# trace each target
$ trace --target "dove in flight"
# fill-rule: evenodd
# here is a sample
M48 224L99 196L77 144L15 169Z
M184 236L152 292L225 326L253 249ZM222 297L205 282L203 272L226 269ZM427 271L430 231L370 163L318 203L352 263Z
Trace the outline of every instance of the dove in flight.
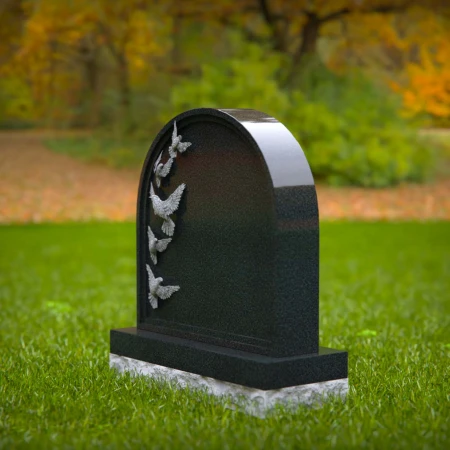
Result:
M160 186L162 177L166 177L169 173L173 163L173 159L171 156L169 159L165 164L161 163L162 151L156 162L154 167L154 171L156 176L156 183L159 188Z
M177 150L181 153L183 153L188 147L192 145L191 143L187 142L183 143L181 142L182 136L180 135L177 136L177 132L176 121L174 121L174 128L172 136L172 142L168 150L171 158L176 158L177 154Z
M156 195L153 188L153 184L151 182L150 194L150 198L152 202L153 208L155 215L156 215L164 220L161 228L164 233L169 236L173 236L175 227L175 223L170 219L169 215L173 213L177 210L182 195L186 186L183 182L169 197L169 198L163 201Z
M148 227L148 231L149 249L151 258L154 264L157 264L157 252L162 252L166 249L168 245L172 240L171 238L167 239L157 239L154 234L149 225Z
M165 300L169 298L172 294L181 288L178 286L160 286L164 279L160 277L156 278L155 277L148 263L146 266L148 274L149 284L149 291L148 298L153 309L158 308L158 298Z

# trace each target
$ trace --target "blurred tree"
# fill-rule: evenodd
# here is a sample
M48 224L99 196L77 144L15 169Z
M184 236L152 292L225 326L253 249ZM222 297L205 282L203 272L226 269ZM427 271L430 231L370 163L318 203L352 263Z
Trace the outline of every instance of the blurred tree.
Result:
M378 79L389 85L403 97L406 115L428 114L432 116L434 123L449 126L450 119L450 4L435 2L435 8L425 8L421 6L412 6L402 14L393 15L387 18L379 15L365 16L360 15L353 20L346 23L342 30L333 54L329 61L330 67L337 71L356 66L365 68L373 79Z
M148 56L161 55L168 50L155 39L156 25L152 15L156 11L151 0L126 0L112 2L107 0L97 1L93 9L95 16L94 20L97 30L110 52L116 66L118 83L120 97L121 119L126 120L130 119L131 89L131 73L133 69L138 71L144 68L148 62ZM159 22L164 22L164 17L168 26L168 21L160 9L158 17Z
M84 75L87 81L87 86L92 98L90 111L88 121L88 125L93 128L99 125L100 121L101 100L102 94L101 71L101 57L100 59L101 50L100 39L93 30L88 30L79 41L77 59L79 59L84 69Z
M92 100L88 123L93 127L99 123L100 106L103 88L100 76L106 77L111 64L117 83L119 95L120 119L124 123L130 119L131 89L131 78L143 72L150 73L152 58L167 51L158 35L168 20L151 0L119 0L112 2L106 0L66 2L55 0L23 0L17 3L9 2L5 7L4 17L8 17L16 13L16 8L21 14L22 31L16 39L15 51L7 51L0 47L0 54L5 60L2 70L12 76L27 79L32 87L35 99L40 106L37 111L39 116L59 120L68 116L67 105L84 99L83 90L87 89L88 95ZM14 42L12 30L5 41L11 46Z
M181 78L199 73L201 65L236 53L231 30L239 30L245 39L284 55L277 71L277 80L291 89L305 84L304 79L321 71L319 65L325 63L336 71L353 66L368 67L373 78L388 81L402 93L406 105L412 113L425 112L437 118L447 118L448 92L448 37L449 21L441 13L448 10L448 0L337 0L332 2L325 0L191 0L79 0L75 1L49 0L3 0L0 4L0 71L4 80L0 87L0 95L15 105L11 110L20 111L20 105L32 105L36 118L48 117L52 125L65 123L95 126L107 120L117 118L128 130L137 114L142 121L143 109L154 105L158 107L169 97L171 85ZM108 114L118 109L119 115Z
M284 79L288 85L294 82L301 66L305 61L305 57L313 58L317 56L319 39L330 24L339 23L345 19L360 16L384 15L396 12L403 12L415 2L422 3L418 0L337 0L332 2L325 0L244 0L237 2L229 0L219 0L213 3L203 0L187 0L171 12L177 17L190 20L215 20L227 26L240 28L250 40L258 42L269 41L273 50L281 52L289 56L291 61L290 68Z
M420 48L420 63L409 63L407 67L407 81L404 86L400 91L403 96L405 108L412 114L427 113L434 117L434 123L441 126L450 126L450 32L446 32L436 36L434 45L432 46L433 50Z
M0 4L0 67L5 63L18 48L20 41L20 36L23 26L24 16L20 1L10 0L3 0Z
M76 7L73 2L64 3L50 0L36 1L22 0L21 7L25 18L21 35L19 48L4 66L3 69L12 75L21 79L25 79L31 87L36 107L36 114L40 117L48 117L50 122L54 120L63 121L68 118L67 105L73 102L75 94L80 90L81 86L76 69L76 48L80 40L89 29L85 22L83 14Z
M14 126L13 122L17 120L29 119L33 112L31 106L29 88L25 80L13 76L11 72L6 69L8 63L20 47L20 41L24 20L24 15L22 10L20 1L8 0L3 0L0 4L0 121L10 126Z

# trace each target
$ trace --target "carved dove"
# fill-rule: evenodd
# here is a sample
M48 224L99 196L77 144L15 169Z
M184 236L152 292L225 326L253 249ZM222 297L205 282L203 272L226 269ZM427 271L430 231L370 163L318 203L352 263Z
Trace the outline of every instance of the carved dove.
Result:
M169 173L173 163L173 158L171 157L165 164L161 163L160 163L162 155L162 151L156 162L154 167L154 171L156 176L156 183L158 187L160 186L161 182L161 178L167 176Z
M150 227L149 225L148 227L148 231L149 249L151 258L154 264L157 264L157 252L162 252L166 249L168 245L172 240L171 238L158 240L155 236Z
M146 263L146 268L148 273L149 285L149 291L148 298L153 309L156 309L158 306L158 298L163 299L168 299L172 294L181 288L178 286L160 286L164 279L160 277L156 278L155 277L149 265Z
M181 142L182 136L180 135L177 136L177 132L176 121L174 121L174 128L172 136L172 142L168 150L171 158L176 158L177 154L177 150L181 153L183 153L188 147L192 145L192 144L188 142L184 143Z
M153 188L153 184L151 182L150 194L150 198L152 201L153 209L155 214L163 219L164 221L162 225L162 231L169 236L173 236L175 227L175 223L170 219L169 215L173 213L177 210L182 195L186 186L183 182L169 197L169 198L163 201L156 195Z

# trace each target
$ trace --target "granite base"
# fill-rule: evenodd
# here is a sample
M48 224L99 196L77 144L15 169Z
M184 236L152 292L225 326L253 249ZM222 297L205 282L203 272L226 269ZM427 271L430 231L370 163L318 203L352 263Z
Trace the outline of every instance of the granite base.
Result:
M130 358L110 353L110 367L116 369L121 373L128 372L133 375L142 375L172 383L178 387L204 390L209 394L223 399L227 402L227 406L257 417L264 418L277 404L293 410L300 405L315 406L321 406L328 398L337 397L344 400L348 391L348 378L270 390L262 390L227 382L204 376Z

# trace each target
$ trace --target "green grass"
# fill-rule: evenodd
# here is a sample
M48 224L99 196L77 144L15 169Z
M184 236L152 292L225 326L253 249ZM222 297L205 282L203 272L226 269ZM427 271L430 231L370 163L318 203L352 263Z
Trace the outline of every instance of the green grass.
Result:
M90 136L58 137L45 139L44 143L49 149L58 153L63 153L86 162L100 163L114 168L135 167L141 167L151 143L151 137L147 140L140 139L107 137L94 135Z
M99 448L103 449L150 448L184 449L193 448L294 448L439 449L450 448L450 303L450 223L325 223L321 227L320 345L349 350L349 378L351 389L346 402L332 401L319 410L301 407L294 413L279 409L264 420L226 409L221 402L200 393L174 389L167 385L118 375L108 368L109 329L135 325L135 261L134 224L87 224L4 226L0 228L2 247L0 254L0 448Z

